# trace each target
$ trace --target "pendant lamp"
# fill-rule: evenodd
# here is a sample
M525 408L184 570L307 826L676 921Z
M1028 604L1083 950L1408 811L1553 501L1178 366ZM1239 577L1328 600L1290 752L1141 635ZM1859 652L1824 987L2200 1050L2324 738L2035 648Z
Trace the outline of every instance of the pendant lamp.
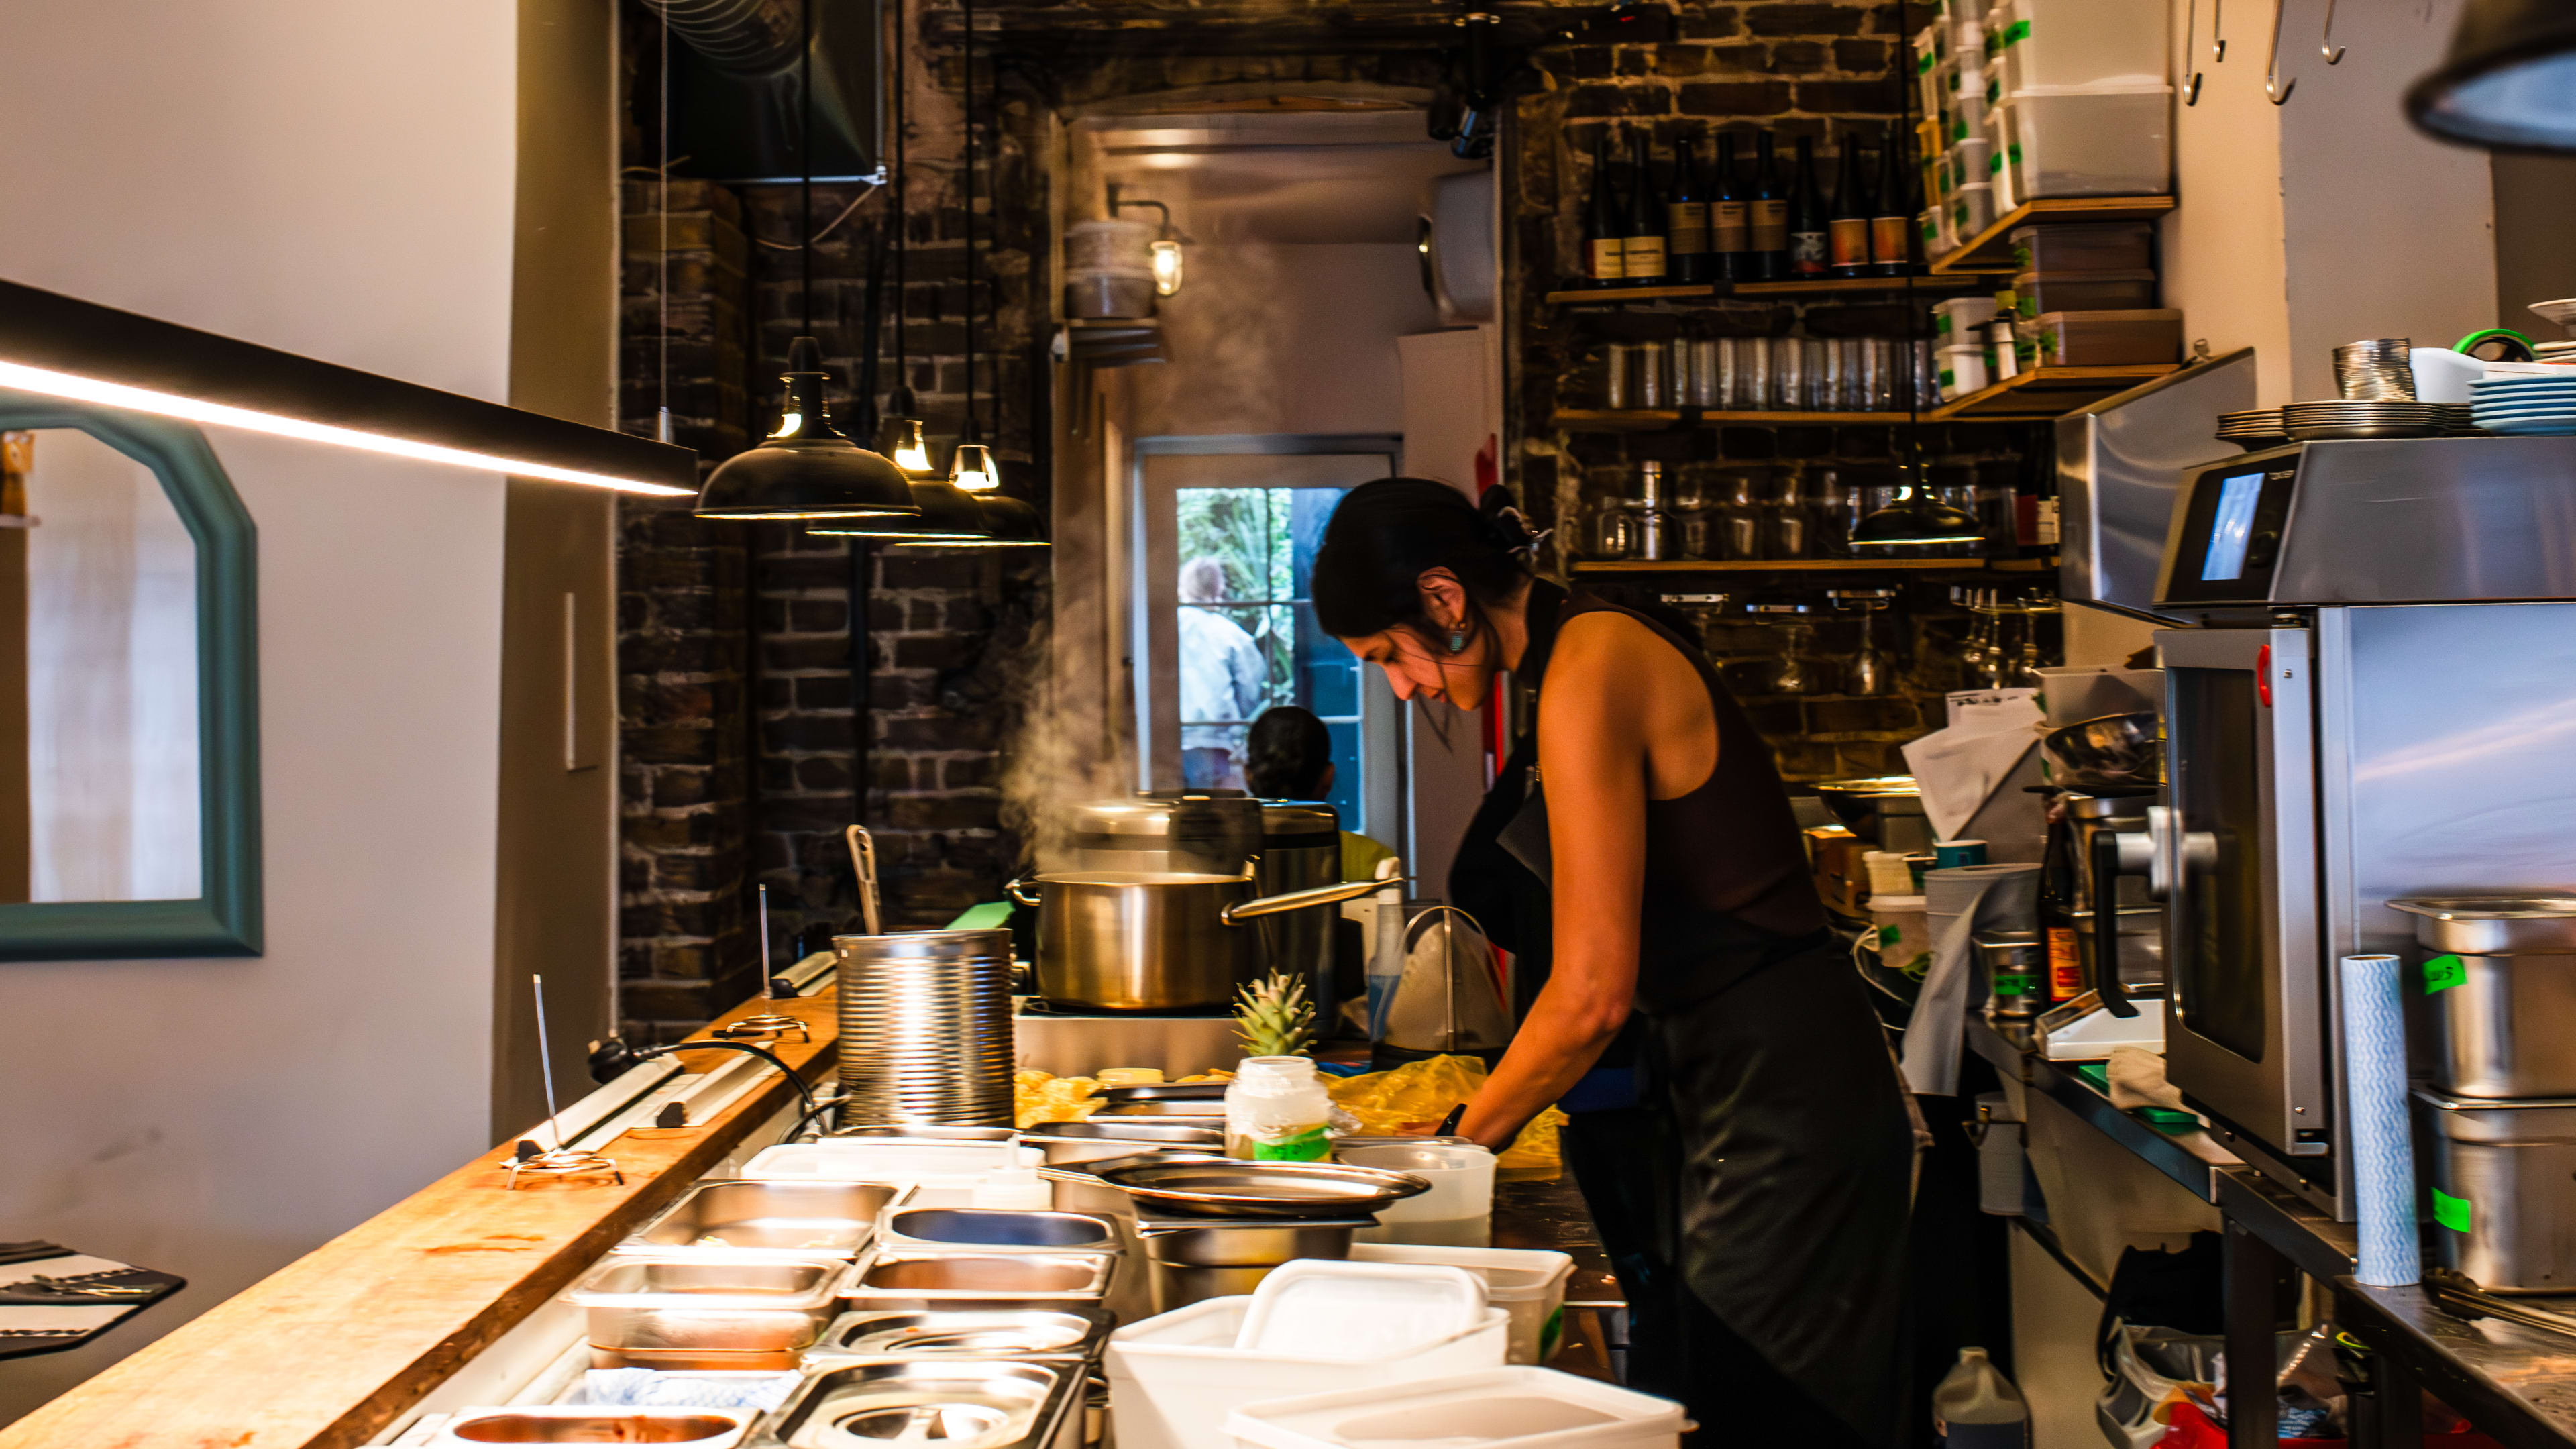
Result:
M2576 151L2576 9L2559 0L2467 0L2454 29L2445 62L2410 88L2404 100L2408 116L2419 128L2445 139L2500 150Z
M911 401L910 389L899 389L889 401L889 415L884 418L880 428L879 451L905 473L914 478L930 476L933 470L922 421L905 405Z
M1042 519L1033 505L1020 500L996 493L976 496L975 501L984 513L989 537L975 546L984 547L1048 547L1050 541L1044 536Z
M1891 503L1864 516L1853 528L1849 541L1855 548L1893 547L1915 545L1943 545L1974 541L1982 537L1982 528L1974 516L1934 497L1912 484L1905 484Z
M990 448L978 442L964 441L957 446L948 481L955 487L968 493L989 493L999 486L999 473Z
M985 519L975 499L943 479L934 477L909 480L909 492L918 509L914 515L830 522L807 530L813 536L868 538L893 542L974 542L986 536Z
M787 369L780 376L787 389L779 428L756 447L725 461L703 483L695 510L696 516L737 520L836 519L918 513L902 470L879 454L863 449L832 427L828 417L819 342L802 335L792 342Z

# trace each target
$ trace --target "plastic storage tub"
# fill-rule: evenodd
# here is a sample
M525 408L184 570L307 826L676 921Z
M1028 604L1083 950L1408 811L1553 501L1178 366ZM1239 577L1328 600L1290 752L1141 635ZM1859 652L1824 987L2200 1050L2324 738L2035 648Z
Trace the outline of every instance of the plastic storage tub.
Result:
M2057 197L2162 195L2171 186L2171 86L2158 84L2087 88L2024 87L2010 95L2012 129L2007 142L2020 148L2016 192L2022 200Z
M2012 282L2016 314L2027 320L2049 312L2082 312L2152 310L2156 305L2156 274L2150 270L2089 272L2022 272Z
M1950 202L1950 217L1953 228L1963 243L1973 239L1993 224L1995 217L1992 201L1992 188L1987 182L1960 182Z
M2012 17L2003 28L2001 58L2008 87L2097 85L2108 82L2159 84L2167 75L2168 13L2165 6L2136 3L2105 3L2101 0L2012 0Z
M1382 1449L1395 1444L1437 1444L1446 1449L1508 1449L1517 1445L1549 1449L1671 1449L1679 1444L1685 1412L1679 1403L1551 1370L1517 1366L1410 1384L1397 1391L1381 1389L1322 1393L1243 1406L1225 1418L1224 1432L1241 1449Z
M2176 362L2182 345L2182 313L2176 309L2043 313L2019 329L2034 342L2034 362L2040 366L2093 366Z
M2144 221L2101 223L2046 223L2017 228L2010 233L2016 272L2048 274L2063 272L2123 272L2152 270L2153 224Z
M1480 1325L1466 1333L1404 1353L1367 1359L1310 1358L1255 1352L1234 1347L1251 1298L1223 1296L1119 1328L1111 1335L1105 1356L1114 1433L1119 1449L1224 1449L1226 1415L1239 1408L1271 1399L1344 1389L1383 1394L1384 1386L1502 1367L1507 1349L1510 1315L1502 1308L1488 1308Z
M1489 1306L1505 1309L1510 1315L1509 1363L1529 1365L1544 1363L1561 1344L1564 1295L1574 1262L1568 1254L1552 1251L1368 1243L1353 1246L1353 1261L1447 1265L1475 1271L1485 1279Z
M1941 347L1936 350L1937 367L1941 396L1945 402L1979 391L1989 385L1983 345L1972 340L1964 344Z
M1345 1148L1337 1154L1344 1163L1416 1174L1433 1184L1431 1191L1378 1210L1375 1225L1356 1234L1359 1242L1429 1244L1479 1248L1490 1242L1492 1201L1496 1167L1494 1154L1480 1146L1428 1144L1395 1144Z
M1969 296L1946 299L1933 306L1936 345L1960 345L1966 343L1977 329L1992 321L1997 314L1998 304L1993 296Z
M1044 1208L1052 1203L1051 1187L1036 1176L1043 1154L1012 1142L964 1142L954 1143L857 1138L772 1146L757 1153L741 1171L745 1179L838 1180L918 1184L908 1207Z

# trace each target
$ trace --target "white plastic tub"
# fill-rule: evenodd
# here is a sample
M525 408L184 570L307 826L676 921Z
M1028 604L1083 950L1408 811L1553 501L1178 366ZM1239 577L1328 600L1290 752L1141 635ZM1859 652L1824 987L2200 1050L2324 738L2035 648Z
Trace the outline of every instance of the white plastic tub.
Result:
M2008 87L2097 85L2108 82L2161 84L2168 74L2167 49L2168 10L2162 5L2139 3L2106 3L2102 0L2012 0L2013 17L2003 30L2001 55Z
M1946 402L1981 390L1990 384L1983 346L1972 338L1963 344L1940 347L1936 351L1937 371L1942 399Z
M1962 345L1969 341L1976 330L1991 322L1998 313L1998 304L1992 295L1949 298L1934 304L1936 345L1951 346Z
M1555 1251L1444 1247L1405 1244L1355 1243L1351 1260L1365 1262L1433 1264L1461 1267L1484 1277L1489 1306L1505 1309L1510 1315L1509 1364L1538 1365L1550 1359L1562 1341L1565 1287L1574 1265L1570 1255Z
M1492 1201L1496 1169L1494 1154L1473 1144L1425 1144L1396 1144L1348 1148L1336 1154L1346 1163L1419 1175L1432 1184L1431 1190L1378 1211L1375 1226L1357 1232L1355 1242L1417 1243L1480 1247L1490 1242Z
M1987 182L1961 182L1950 202L1950 214L1953 228L1959 235L1963 244L1973 239L1992 225L1996 216L1992 201L1992 188Z
M1363 1360L1295 1357L1234 1348L1250 1301L1248 1295L1210 1299L1115 1330L1105 1353L1113 1430L1118 1449L1226 1449L1226 1415L1249 1404L1336 1389L1383 1392L1384 1386L1498 1368L1504 1363L1509 1333L1509 1313L1490 1307L1476 1329L1405 1353Z
M2017 194L2024 200L2055 197L2163 195L2171 187L2171 86L2158 84L2101 86L2083 89L2026 86L2011 95L2009 144L2020 148Z
M1315 1394L1246 1405L1226 1417L1223 1431L1241 1449L1380 1449L1402 1443L1436 1444L1445 1449L1673 1449L1685 1423L1681 1404L1544 1368L1511 1367L1411 1384L1398 1391L1364 1389Z

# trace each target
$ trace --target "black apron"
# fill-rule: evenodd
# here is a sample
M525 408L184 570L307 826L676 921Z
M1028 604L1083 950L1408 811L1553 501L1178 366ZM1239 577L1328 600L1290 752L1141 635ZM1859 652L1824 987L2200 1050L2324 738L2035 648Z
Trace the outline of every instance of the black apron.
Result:
M1680 1332L1680 1345L1644 1344L1631 1369L1666 1363L1679 1382L1636 1384L1683 1399L1702 1426L1730 1440L1750 1432L1811 1442L1893 1446L1905 1438L1904 1305L1913 1135L1892 1061L1862 985L1830 936L1784 934L1652 897L1640 961L1640 1106L1666 1116L1670 1157L1637 1165L1620 1197L1633 1200L1638 1183L1677 1193L1677 1211L1640 1224L1631 1202L1599 1202L1595 1184L1580 1177L1588 1199L1626 1233L1656 1229L1671 1235L1659 1256L1677 1266L1682 1300L1638 1315L1637 1332ZM1614 606L1537 584L1522 677L1537 690L1561 620ZM1498 783L1527 793L1497 842L1544 883L1550 876L1544 792L1535 779ZM1695 647L1641 615L1629 614L1686 652L1725 719L1740 715Z

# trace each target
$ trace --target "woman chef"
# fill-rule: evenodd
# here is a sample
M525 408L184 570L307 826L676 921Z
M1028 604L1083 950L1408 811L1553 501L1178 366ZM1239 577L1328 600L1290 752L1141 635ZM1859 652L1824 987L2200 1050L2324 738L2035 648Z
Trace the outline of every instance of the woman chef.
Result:
M1442 483L1391 477L1351 490L1332 515L1312 571L1312 596L1319 625L1385 673L1397 695L1478 708L1504 669L1535 693L1535 763L1521 804L1499 841L1546 885L1551 910L1552 968L1509 1049L1468 1106L1458 1131L1498 1150L1583 1076L1635 1012L1641 1020L1641 1096L1671 1117L1665 1257L1679 1272L1667 1330L1680 1333L1674 1383L1645 1385L1682 1398L1702 1426L1753 1442L1887 1446L1903 1438L1903 1295L1913 1137L1894 1066L1860 984L1825 929L1787 797L1766 748L1696 646L1641 614L1533 577L1525 560L1534 541L1509 509L1483 511Z

